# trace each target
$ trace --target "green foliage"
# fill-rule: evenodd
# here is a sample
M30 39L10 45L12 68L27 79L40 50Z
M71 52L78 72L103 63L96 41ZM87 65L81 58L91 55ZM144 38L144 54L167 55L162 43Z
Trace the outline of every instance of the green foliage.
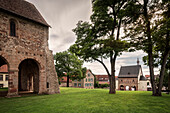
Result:
M0 88L0 91L8 91L8 88Z
M99 88L108 88L109 86L109 84L99 84Z
M104 58L104 59L111 58L116 53L120 55L119 53L120 53L127 50L130 46L130 45L127 41L123 40L119 37L119 32L121 25L121 20L124 16L125 9L128 5L128 4L132 2L125 0L116 1L110 0L93 0L92 3L93 13L91 16L91 23L87 22L79 21L76 28L72 30L76 33L77 39L75 43L75 44L70 47L70 50L81 58L85 60L86 61L93 61L97 59Z
M108 89L93 89L71 88L65 88L61 87L60 90L61 90L61 94L48 95L39 95L33 96L35 95L25 97L15 98L0 98L0 103L1 107L0 112L3 113L169 113L170 111L170 95L164 94L163 93L163 97L156 97L150 96L152 92L148 91L117 91L117 95L109 95L108 93Z
M63 51L65 52L60 52L55 54L54 56L55 64L56 71L57 73L59 78L63 77L64 76L68 76L72 79L79 79L83 78L86 72L86 68L84 68L82 67L83 63L83 61L78 59L78 57L71 53L67 51Z

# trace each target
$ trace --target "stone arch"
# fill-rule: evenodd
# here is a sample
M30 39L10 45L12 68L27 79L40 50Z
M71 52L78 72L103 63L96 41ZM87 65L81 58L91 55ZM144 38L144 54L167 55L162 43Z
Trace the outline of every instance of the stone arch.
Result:
M125 90L123 85L120 85L120 90Z
M0 57L0 68L2 66L3 73L0 75L2 80L2 82L0 84L0 88L3 87L8 87L9 86L9 81L8 83L9 78L8 80L9 76L9 64L7 60L6 61L6 57L5 59L1 54ZM5 92L1 92L1 96L7 96L8 91L3 91ZM7 66L6 67L6 65L7 65ZM6 69L7 69L7 70L6 71ZM8 88L8 89L9 89L10 88Z
M135 92L136 90L136 86L132 86L132 87L134 90Z
M44 68L44 64L43 66L41 60L37 59L39 58L31 57L21 57L20 59L19 57L19 62L17 62L17 67L19 67L20 63L25 60L27 59L34 60L37 64L39 68L39 70L42 70Z
M32 59L28 58L30 59L25 59L22 61L21 62L18 67L19 72L18 73L18 90L21 91L28 91L36 93L39 93L39 89L40 83L39 84L40 78L40 66L39 62L38 62L34 59Z

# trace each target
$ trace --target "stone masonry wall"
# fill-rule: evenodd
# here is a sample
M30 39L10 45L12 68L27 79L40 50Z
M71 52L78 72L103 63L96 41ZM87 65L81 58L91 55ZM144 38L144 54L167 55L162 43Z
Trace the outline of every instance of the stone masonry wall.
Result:
M119 78L118 81L118 88L120 91L120 86L123 85L124 86L124 90L126 86L129 86L130 88L134 86L136 87L136 90L138 90L138 78Z
M24 18L9 14L5 12L0 11L0 56L1 56L6 59L9 67L9 88L8 95L18 95L18 69L19 65L23 60L28 59L32 59L36 61L39 67L40 74L39 77L39 94L47 92L46 84L48 79L52 77L48 77L50 76L54 76L50 80L53 84L52 87L56 82L54 77L58 78L57 77L55 70L53 69L54 65L50 61L48 54L52 55L49 51L48 46L48 27L42 25L26 19ZM16 37L10 36L9 37L10 29L10 20L11 20L15 21L16 25ZM59 87L57 90L51 92L59 92ZM52 74L47 74L51 71ZM48 72L46 72L47 70L48 67Z

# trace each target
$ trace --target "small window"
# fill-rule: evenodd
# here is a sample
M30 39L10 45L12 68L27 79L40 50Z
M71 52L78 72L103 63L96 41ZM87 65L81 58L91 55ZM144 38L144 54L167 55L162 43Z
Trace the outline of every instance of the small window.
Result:
M47 82L47 88L49 88L49 82Z
M10 36L16 36L16 25L14 21L10 21Z
M0 81L3 81L3 75L0 75Z
M90 83L90 78L88 80Z
M147 82L147 85L149 85L149 82Z
M91 78L91 82L93 82L93 78Z
M123 80L120 81L123 82Z
M6 75L5 80L8 81L8 77L10 76Z
M87 79L86 77L86 81L87 83Z
M89 72L88 75L89 78L91 76Z
M81 83L78 83L78 86L81 87Z

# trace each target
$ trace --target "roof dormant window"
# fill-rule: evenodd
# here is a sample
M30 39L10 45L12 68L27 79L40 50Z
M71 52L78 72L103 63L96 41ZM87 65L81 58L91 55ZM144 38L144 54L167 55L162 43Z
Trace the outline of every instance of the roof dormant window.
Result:
M10 22L10 36L14 36L15 38L16 34L16 24L12 19Z

